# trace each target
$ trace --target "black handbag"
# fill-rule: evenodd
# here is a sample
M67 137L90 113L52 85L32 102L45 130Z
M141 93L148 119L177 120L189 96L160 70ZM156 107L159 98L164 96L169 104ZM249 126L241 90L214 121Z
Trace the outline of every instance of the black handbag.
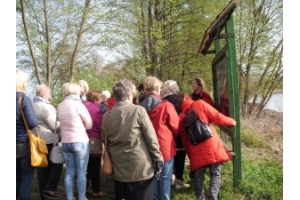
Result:
M186 115L183 119L183 124L188 138L191 143L191 144L196 145L200 143L213 136L213 133L209 126L210 125L203 122L198 118L197 113L196 111L192 109L192 103L190 107L190 111L191 112L187 113L185 111Z

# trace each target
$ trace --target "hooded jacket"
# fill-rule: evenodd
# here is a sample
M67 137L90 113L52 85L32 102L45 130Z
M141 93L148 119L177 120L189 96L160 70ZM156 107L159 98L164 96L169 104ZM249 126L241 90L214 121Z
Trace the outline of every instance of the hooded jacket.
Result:
M194 171L201 167L202 167L216 163L222 163L231 159L231 156L222 143L220 138L215 129L213 123L229 126L233 126L234 122L234 119L227 117L219 112L211 106L202 100L192 101L194 100L185 100L180 108L184 111L179 115L180 119L180 134L182 141L187 153L190 160L190 170ZM212 137L196 145L192 145L188 139L185 131L183 126L182 119L187 115L183 112L188 112L192 103L193 103L192 108L196 111L198 116L204 123L208 123L210 121L209 125L213 133Z
M179 133L179 118L174 107L171 103L166 100L161 100L160 96L155 94L150 94L152 95L147 94L145 99L139 105L145 108L148 114L156 133L159 143L161 152L165 161L169 160L176 155L176 144L174 139Z

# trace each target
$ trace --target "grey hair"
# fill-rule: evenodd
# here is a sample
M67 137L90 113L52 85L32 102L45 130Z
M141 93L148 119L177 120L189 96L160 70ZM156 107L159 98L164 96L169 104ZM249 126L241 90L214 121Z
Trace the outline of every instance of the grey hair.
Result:
M135 96L136 92L136 88L134 84L130 81L126 79L123 80L118 82L113 86L113 96L115 97L116 101L125 101L129 95L131 95Z

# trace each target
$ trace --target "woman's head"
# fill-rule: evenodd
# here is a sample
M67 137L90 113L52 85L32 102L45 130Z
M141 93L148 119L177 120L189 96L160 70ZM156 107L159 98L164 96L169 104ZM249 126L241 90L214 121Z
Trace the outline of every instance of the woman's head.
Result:
M193 91L198 91L199 93L200 90L204 90L204 81L200 78L195 78L192 82L192 87Z
M160 88L161 90L162 83L158 78L151 76L148 77L147 76L144 82L144 90L145 90L147 94L156 93L160 93Z
M72 83L64 83L62 87L62 91L64 96L74 95L79 96L81 93L81 88L79 84L71 82Z
M41 84L43 85L38 85L36 88L36 96L39 96L49 101L51 97L50 93L51 91L51 90L47 85Z
M89 88L88 83L84 80L79 80L78 83L80 85L81 89L81 95L84 96L86 95L89 90Z
M102 99L102 92L99 90L90 90L86 95L87 102L88 101L95 103L99 105L101 105Z
M125 79L124 80L117 82L113 87L113 96L115 97L116 101L121 101L130 100L132 103L133 98L136 94L136 89L135 85L129 80Z
M16 69L16 91L17 91L21 92L26 93L26 89L28 80L29 78L27 74L21 70L20 69Z
M162 88L160 94L162 98L171 94L178 94L179 92L179 88L176 81L172 80L167 80L169 81L164 82L162 86Z

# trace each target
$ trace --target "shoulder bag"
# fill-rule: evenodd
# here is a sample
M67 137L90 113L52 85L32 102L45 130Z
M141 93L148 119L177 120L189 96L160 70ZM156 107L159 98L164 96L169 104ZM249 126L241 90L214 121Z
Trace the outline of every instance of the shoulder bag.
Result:
M183 119L183 124L188 138L191 143L191 144L196 145L200 143L213 136L213 133L209 126L210 125L203 122L198 118L196 110L193 110L192 107L193 104L191 104L189 113L185 112L186 116Z
M44 140L38 135L38 131L36 127L35 129L35 133L37 134L32 133L28 126L23 110L22 103L22 96L20 96L19 101L20 109L22 116L26 129L28 136L29 142L29 146L31 157L31 166L36 167L46 167L48 166L48 162L47 157L48 151L45 140Z
M56 142L55 144L54 142L53 147L50 153L50 161L56 164L63 164L65 163L65 159L64 159L62 146L59 146ZM55 129L55 135L57 131L57 122L58 118L56 116Z
M100 155L102 152L102 142L100 138L89 138L90 154L96 155Z
M103 161L102 172L107 175L109 175L113 174L113 169L110 156L109 151L107 144L108 125L109 113L110 115L111 110L109 110L107 115L105 127L106 128L105 133L104 146L105 148L103 154L103 159L102 157Z

